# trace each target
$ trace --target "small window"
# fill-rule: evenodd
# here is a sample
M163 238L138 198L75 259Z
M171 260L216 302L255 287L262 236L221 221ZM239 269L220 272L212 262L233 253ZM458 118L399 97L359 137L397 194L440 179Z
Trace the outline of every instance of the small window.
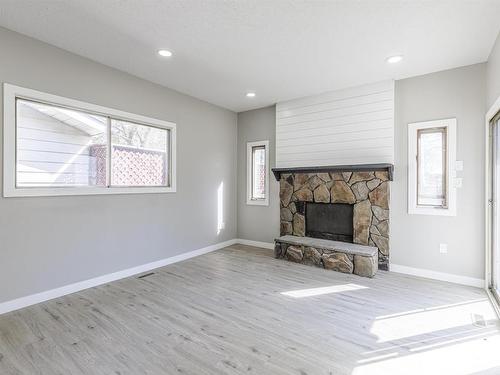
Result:
M252 200L258 200L265 199L266 175L266 163L265 158L266 151L264 146L253 146L252 149Z
M445 208L447 207L447 188L446 174L447 167L446 158L447 154L446 147L446 136L447 130L444 126L440 128L420 129L417 132L417 140L418 144L417 155L417 206L423 206Z
M167 192L175 192L175 124L149 118L5 84L4 89L5 129L4 144L4 196L27 196Z
M456 137L456 119L443 120L409 124L409 143L408 147L409 153L409 213L414 214L445 215L456 215L456 189L452 185L455 159Z
M269 166L269 141L260 141L258 142L249 142L247 145L247 204L260 205L268 205L268 186L269 174L268 170Z

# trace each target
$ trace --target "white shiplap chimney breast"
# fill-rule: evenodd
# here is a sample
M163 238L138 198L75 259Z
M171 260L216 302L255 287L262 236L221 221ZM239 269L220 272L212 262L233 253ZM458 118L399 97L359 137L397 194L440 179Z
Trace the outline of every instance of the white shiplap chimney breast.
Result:
M389 163L394 163L394 80L329 92L314 96L278 103L276 107L276 168L282 168Z

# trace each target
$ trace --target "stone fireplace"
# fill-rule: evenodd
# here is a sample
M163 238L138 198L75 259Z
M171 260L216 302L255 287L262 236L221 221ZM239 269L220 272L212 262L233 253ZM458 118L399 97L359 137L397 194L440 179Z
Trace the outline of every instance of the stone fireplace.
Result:
M389 261L389 239L390 233L389 219L390 181L392 177L392 165L366 165L362 166L313 168L274 169L273 171L280 182L280 236L292 235L299 237L311 237L377 247L378 251L378 269L387 270Z

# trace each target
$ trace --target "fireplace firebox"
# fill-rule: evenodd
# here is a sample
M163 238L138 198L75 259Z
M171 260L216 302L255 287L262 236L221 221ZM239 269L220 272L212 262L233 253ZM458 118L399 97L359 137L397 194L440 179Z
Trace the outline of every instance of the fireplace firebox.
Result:
M306 202L305 223L306 236L324 239L353 243L353 205L349 204L335 203L318 203Z

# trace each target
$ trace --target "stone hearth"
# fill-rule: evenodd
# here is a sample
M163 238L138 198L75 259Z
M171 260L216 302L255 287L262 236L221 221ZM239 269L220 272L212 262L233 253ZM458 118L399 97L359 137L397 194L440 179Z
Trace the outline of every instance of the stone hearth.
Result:
M320 267L327 269L345 273L353 273L360 276L368 277L372 277L376 274L378 267L378 249L375 247L350 243L307 237L301 237L289 235L285 235L275 239L275 245L274 254L276 258L282 258L294 262Z
M388 270L389 252L389 209L390 191L389 182L390 176L388 171L358 171L350 172L280 173L280 236L291 235L304 237L306 232L305 223L305 209L307 202L329 203L341 203L353 205L353 243L377 247L379 252L378 257L379 269Z

